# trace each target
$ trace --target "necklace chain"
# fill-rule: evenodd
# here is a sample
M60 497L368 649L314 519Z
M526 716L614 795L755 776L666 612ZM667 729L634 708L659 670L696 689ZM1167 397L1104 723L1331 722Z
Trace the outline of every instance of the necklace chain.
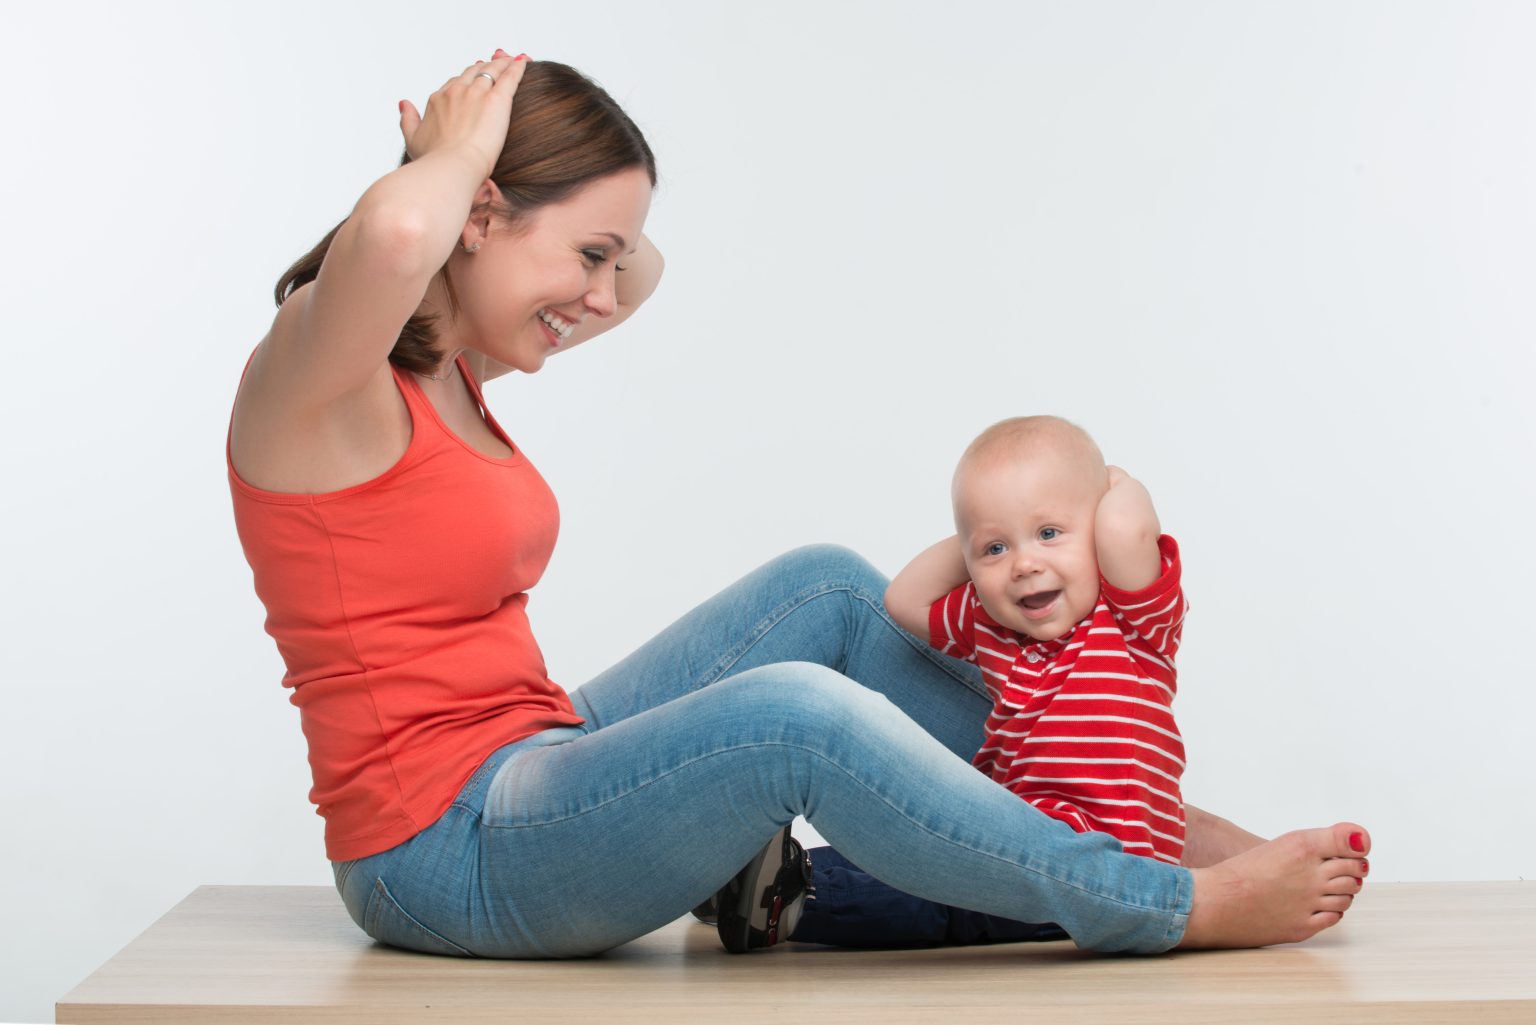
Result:
M443 381L449 379L453 374L454 370L457 366L457 358L458 354L457 352L447 361L448 369L439 373L425 374L420 375L434 381Z

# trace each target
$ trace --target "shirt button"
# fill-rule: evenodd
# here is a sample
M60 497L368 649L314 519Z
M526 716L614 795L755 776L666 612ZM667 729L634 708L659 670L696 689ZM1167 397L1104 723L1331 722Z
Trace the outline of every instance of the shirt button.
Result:
M1040 653L1034 650L1031 650L1026 653L1026 661L1033 664L1041 661L1043 657Z

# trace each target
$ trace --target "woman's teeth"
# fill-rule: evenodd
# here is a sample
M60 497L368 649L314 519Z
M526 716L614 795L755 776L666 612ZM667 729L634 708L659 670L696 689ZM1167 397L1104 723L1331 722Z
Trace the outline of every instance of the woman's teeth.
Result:
M568 338L574 329L575 325L546 310L541 309L536 315L553 330L563 340Z

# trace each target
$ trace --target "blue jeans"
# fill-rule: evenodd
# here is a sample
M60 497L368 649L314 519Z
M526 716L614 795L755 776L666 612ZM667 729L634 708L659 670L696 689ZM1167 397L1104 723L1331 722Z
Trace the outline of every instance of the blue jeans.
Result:
M1107 834L1078 833L1038 811L970 766L990 704L974 667L940 655L896 625L883 610L884 577L854 552L820 544L780 556L700 605L629 656L570 694L584 725L545 730L494 751L436 823L388 851L333 865L337 888L354 921L379 942L423 952L472 957L559 958L597 954L652 931L683 915L718 889L783 826L802 814L831 844L888 884L921 898L1019 921L1058 922L1081 948L1154 953L1175 946L1183 934L1193 895L1188 870L1125 854Z

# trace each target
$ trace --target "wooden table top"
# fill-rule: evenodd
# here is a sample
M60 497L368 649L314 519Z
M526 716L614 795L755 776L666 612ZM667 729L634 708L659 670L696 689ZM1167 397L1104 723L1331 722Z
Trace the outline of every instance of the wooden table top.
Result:
M1252 950L1121 957L1083 953L1066 942L865 952L792 943L738 957L723 952L712 929L686 918L596 958L561 961L468 960L417 954L377 945L355 926L330 887L201 886L57 1003L57 1022L240 1022L393 1023L442 1022L782 1023L809 1020L896 1023L910 1022L1135 1023L1394 1022L1536 1022L1536 883L1372 883L1341 925L1301 944Z

